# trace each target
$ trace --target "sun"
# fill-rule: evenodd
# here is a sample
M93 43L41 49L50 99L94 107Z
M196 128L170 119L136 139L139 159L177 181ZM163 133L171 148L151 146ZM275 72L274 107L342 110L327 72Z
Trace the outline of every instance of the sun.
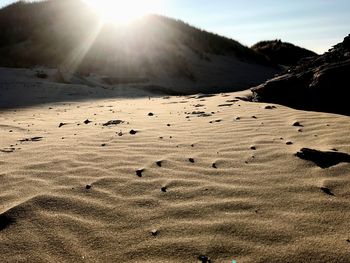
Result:
M109 23L128 24L144 16L149 14L160 13L162 8L161 0L84 0L89 4L93 10L97 12L101 18L105 23Z

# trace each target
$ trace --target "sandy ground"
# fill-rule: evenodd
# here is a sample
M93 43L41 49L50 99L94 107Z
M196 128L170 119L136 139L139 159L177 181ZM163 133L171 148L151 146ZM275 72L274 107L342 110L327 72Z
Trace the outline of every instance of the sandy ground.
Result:
M336 150L350 154L350 122L347 116L323 113L299 111L277 105L271 109L265 109L266 105L234 100L238 92L213 96L130 99L105 99L81 102L54 103L0 111L0 262L231 262L235 260L239 262L350 262L350 164L345 162L323 169L313 162L297 158L294 154L304 147L325 151ZM121 120L125 123L102 125L112 120ZM303 126L292 126L297 121Z

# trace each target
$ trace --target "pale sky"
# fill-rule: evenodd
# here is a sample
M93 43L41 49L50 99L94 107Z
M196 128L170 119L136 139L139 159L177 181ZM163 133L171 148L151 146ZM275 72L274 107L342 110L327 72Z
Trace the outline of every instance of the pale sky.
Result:
M281 39L288 42L313 50L320 54L326 51L332 46L342 41L344 37L350 33L350 0L214 0L160 0L162 3L162 14L185 21L194 26L232 38L240 42L245 45L250 46L261 40ZM7 0L0 0L0 7L15 1Z

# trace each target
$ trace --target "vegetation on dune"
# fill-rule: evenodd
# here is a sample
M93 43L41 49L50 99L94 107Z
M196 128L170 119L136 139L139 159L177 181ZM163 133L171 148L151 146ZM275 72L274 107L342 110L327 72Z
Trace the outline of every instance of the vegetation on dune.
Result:
M315 52L296 46L290 43L284 42L280 40L272 40L270 41L262 41L252 46L252 49L266 56L273 62L277 64L285 65L290 66L297 64L302 58L317 56Z
M84 73L94 72L112 75L116 72L128 76L151 76L160 72L165 72L175 76L181 76L195 82L196 78L191 69L191 61L189 57L195 54L199 59L211 62L210 55L220 55L234 57L239 60L262 64L270 64L265 56L245 46L234 40L201 30L181 21L158 15L148 16L124 28L113 25L103 25L96 14L81 0L49 0L38 2L18 2L10 5L0 10L0 66L13 67L32 67L38 65L61 68ZM193 54L187 53L190 49Z

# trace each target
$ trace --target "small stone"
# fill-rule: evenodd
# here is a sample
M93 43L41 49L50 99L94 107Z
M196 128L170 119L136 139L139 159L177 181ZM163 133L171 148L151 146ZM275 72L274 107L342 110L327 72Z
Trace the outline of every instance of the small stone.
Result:
M58 127L60 128L65 125L67 124L63 123L60 123Z
M136 171L136 175L141 178L142 176L142 174L144 170L142 169Z
M285 144L287 145L293 145L293 142L290 141Z
M161 191L165 193L166 191L167 193L167 187L163 187L162 186Z
M88 190L92 188L92 186L90 185L86 185L85 189L86 188Z
M148 112L148 116L151 116L149 117L154 116L154 114L150 112L149 114Z
M158 161L156 162L157 166L161 167L162 165L162 161Z
M138 131L132 130L130 132L131 135L135 135L137 132Z
M120 132L119 131L118 136L122 137L120 136L123 136L123 134L124 133Z
M200 262L201 263L212 263L211 259L208 257L204 255L200 255L198 258L198 259Z
M105 147L106 146L105 142L104 144L101 144L101 147Z
M84 121L84 124L88 124L92 122L91 121L87 119L87 120Z
M192 158L189 158L189 162L194 163L196 161Z
M151 235L153 236L157 236L159 234L158 230L154 229L152 230L151 231Z
M166 125L169 127L172 125L168 124Z
M295 127L303 127L303 124L302 126L300 122L294 122L293 125Z
M252 150L256 150L256 147L255 146L251 146L250 149Z

